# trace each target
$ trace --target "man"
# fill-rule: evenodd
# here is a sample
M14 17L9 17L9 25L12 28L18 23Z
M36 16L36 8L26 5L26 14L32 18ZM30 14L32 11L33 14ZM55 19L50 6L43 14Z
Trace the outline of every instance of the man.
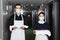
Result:
M24 22L25 18L23 14L23 10L21 5L20 4L16 4L15 7L14 15L11 16L9 20L10 20L9 24L10 22L10 27L9 28L11 32L11 36L10 40L25 40L25 30L23 29L28 28L28 26L23 24L25 23Z

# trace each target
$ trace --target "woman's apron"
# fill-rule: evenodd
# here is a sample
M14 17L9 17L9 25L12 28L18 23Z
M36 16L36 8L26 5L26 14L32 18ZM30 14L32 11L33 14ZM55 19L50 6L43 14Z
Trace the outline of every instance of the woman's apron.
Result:
M20 21L16 20L15 19L15 15L14 17L14 26L18 27L16 28L18 29L12 30L12 31L10 40L25 40L25 30L19 28L23 25L24 25L24 20L18 20ZM23 18L23 17L22 16L22 18Z
M48 40L48 39L47 35L43 35L39 34L41 35L36 35L35 40Z
M48 40L48 37L49 36L51 36L51 34L49 30L34 30L36 31L36 35L35 40ZM47 36L47 35L48 35L48 36Z

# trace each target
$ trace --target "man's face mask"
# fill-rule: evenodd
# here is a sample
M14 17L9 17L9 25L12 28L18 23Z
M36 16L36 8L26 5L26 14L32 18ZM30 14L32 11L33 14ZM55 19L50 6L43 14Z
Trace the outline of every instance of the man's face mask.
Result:
M44 17L39 17L39 20L44 20Z
M17 9L15 10L17 14L23 14L23 10L21 9Z

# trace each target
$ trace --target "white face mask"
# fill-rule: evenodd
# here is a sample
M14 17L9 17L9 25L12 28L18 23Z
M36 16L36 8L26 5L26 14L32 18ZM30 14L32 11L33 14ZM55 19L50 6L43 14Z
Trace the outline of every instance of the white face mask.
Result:
M23 14L23 10L21 9L17 9L15 10L17 14Z
M44 19L44 17L38 17L40 18L38 19L43 21Z
M39 17L39 19L38 23L43 24L45 23L44 18L45 17Z

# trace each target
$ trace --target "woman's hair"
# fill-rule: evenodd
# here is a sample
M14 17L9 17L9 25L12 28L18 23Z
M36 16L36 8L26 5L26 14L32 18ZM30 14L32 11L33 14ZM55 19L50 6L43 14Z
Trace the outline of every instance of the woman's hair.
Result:
M41 12L37 15L40 16L38 15L43 14L45 17L45 13L43 12ZM39 21L39 18L38 19ZM44 20L45 22L45 19Z
M43 14L45 17L45 13L43 12L41 12L37 15L40 16L38 15Z

